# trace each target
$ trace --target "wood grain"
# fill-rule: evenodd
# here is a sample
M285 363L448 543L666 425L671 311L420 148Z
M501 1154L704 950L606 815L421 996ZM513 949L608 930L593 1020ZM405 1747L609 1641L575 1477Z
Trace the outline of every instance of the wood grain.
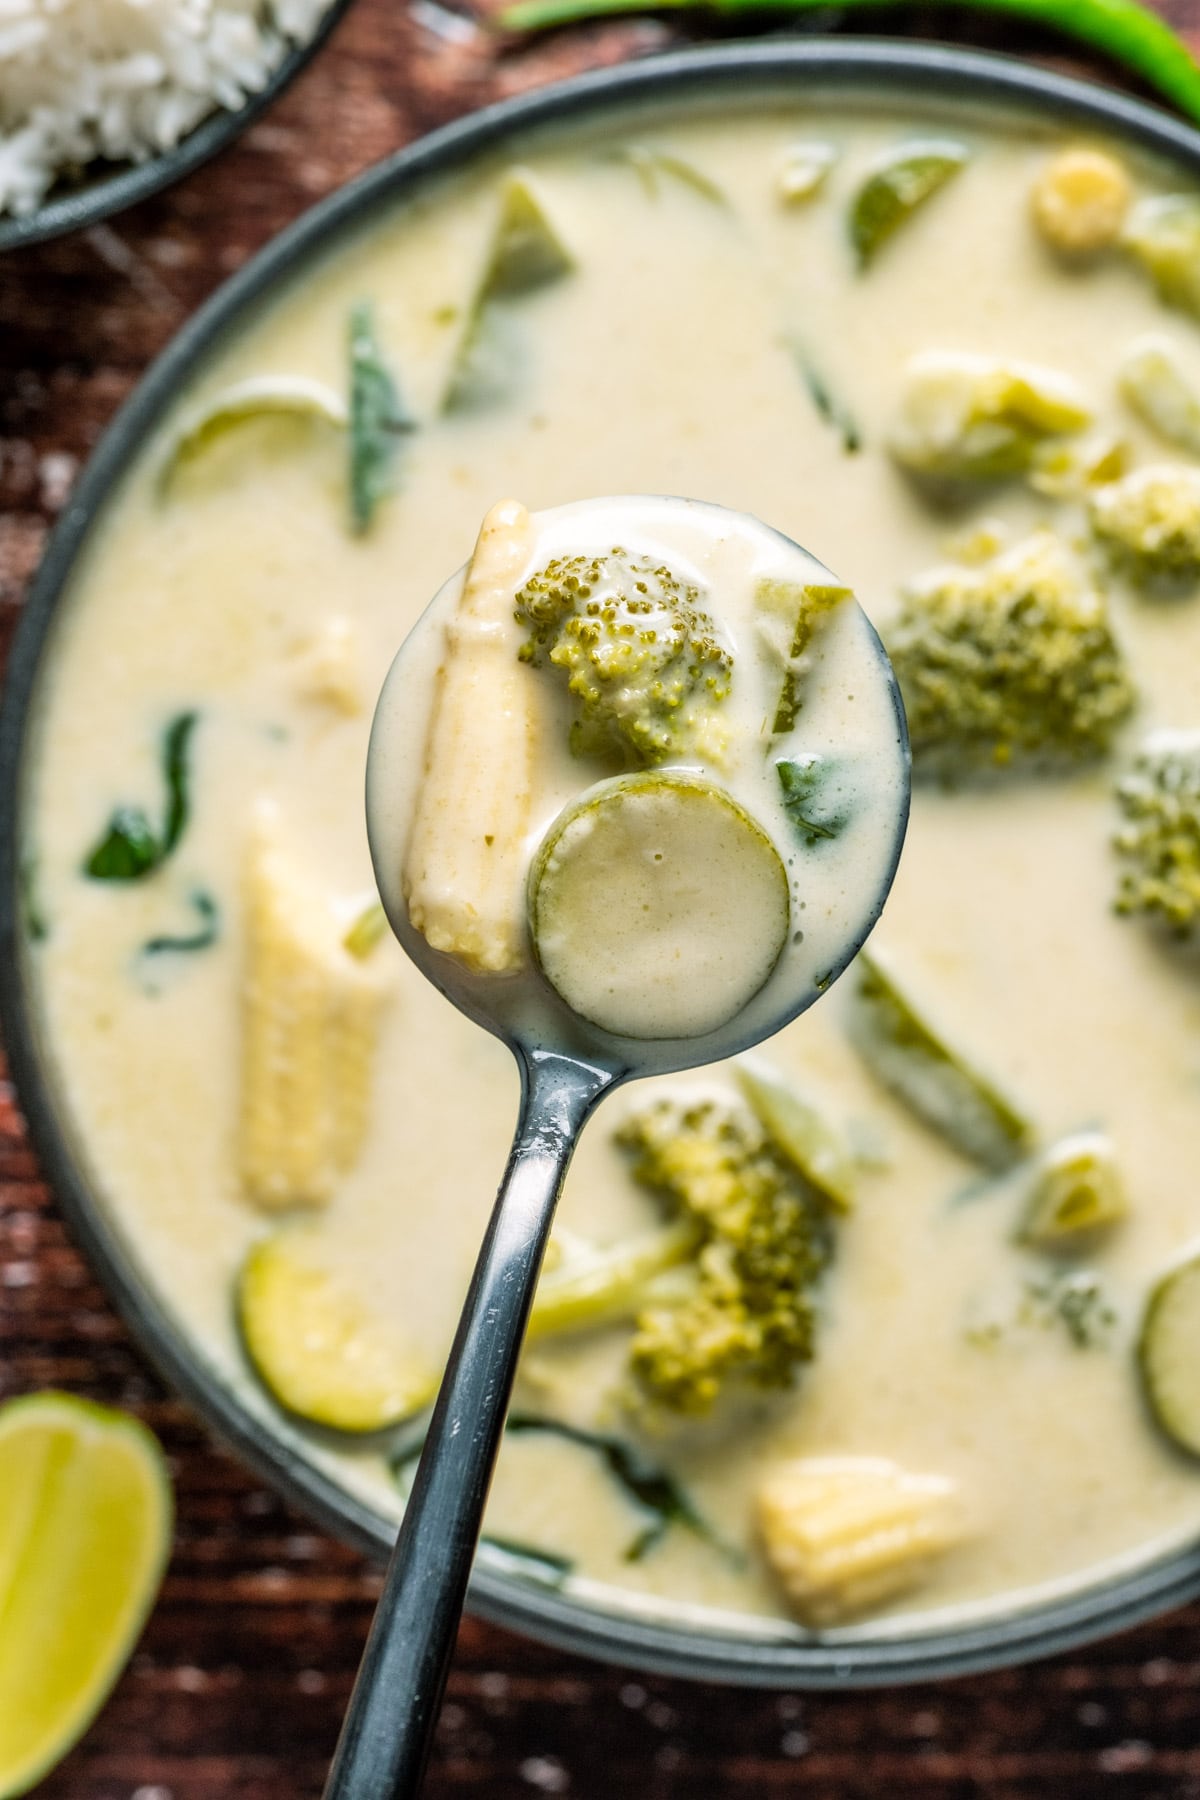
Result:
M718 1689L602 1668L468 1620L463 1627L428 1787L429 1797L564 1795L586 1800L762 1800L796 1791L818 1800L1093 1800L1099 1791L1138 1800L1200 1800L1200 1607L1076 1656L985 1678L874 1694L780 1695ZM53 1384L137 1411L163 1438L178 1487L178 1537L160 1603L119 1688L85 1740L43 1787L44 1800L285 1800L318 1797L377 1592L378 1573L310 1527L246 1475L150 1373L69 1239L25 1140L10 1089L0 1085L0 1398ZM646 20L579 29L527 48L500 46L467 10L451 11L439 0L358 0L325 52L268 116L219 159L173 190L86 234L0 260L0 650L4 649L49 527L100 432L158 350L219 282L310 203L406 140L484 101L701 34L692 27ZM1077 69L1053 38L920 5L870 25L1024 52ZM1200 0L1174 0L1160 9L1200 46Z

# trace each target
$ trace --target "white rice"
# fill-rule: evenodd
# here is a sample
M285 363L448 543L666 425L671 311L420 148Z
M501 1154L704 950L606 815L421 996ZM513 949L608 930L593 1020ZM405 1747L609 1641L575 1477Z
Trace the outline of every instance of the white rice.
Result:
M310 39L331 0L0 0L0 213L27 214L36 208L61 172L76 172L97 158L139 162L177 143L205 116L220 107L236 109L267 82L291 45Z

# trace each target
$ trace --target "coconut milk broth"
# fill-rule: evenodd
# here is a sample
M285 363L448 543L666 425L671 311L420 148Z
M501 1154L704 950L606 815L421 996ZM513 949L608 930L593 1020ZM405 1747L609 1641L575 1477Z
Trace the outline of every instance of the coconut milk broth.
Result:
M602 492L688 493L756 514L811 548L885 625L902 581L942 559L951 522L919 503L880 450L906 357L929 346L1001 352L1069 374L1144 456L1153 448L1114 396L1119 351L1147 328L1164 332L1200 374L1195 327L1161 308L1122 263L1082 277L1053 268L1027 226L1027 190L1048 144L954 119L973 161L860 278L843 237L846 200L879 151L944 119L782 107L637 129L695 165L729 197L724 208L679 183L650 196L598 139L529 156L580 260L580 274L528 301L531 356L515 400L490 415L435 419L492 212L494 168L381 217L334 258L307 270L204 370L200 393L252 373L299 371L340 386L347 308L365 293L422 429L407 451L401 489L363 541L347 536L337 446L264 424L214 447L163 507L150 453L111 509L61 624L43 693L30 829L50 936L36 951L39 997L64 1105L93 1179L152 1287L178 1314L205 1362L266 1428L392 1518L400 1503L384 1459L370 1448L339 1455L282 1418L248 1374L232 1322L230 1284L262 1221L239 1196L234 1157L238 1074L239 870L251 798L276 796L291 840L353 915L372 887L360 798L371 706L398 640L451 568L466 560L480 516L502 491L539 508ZM973 1513L974 1539L939 1565L905 1614L1001 1608L1149 1555L1200 1527L1200 1475L1155 1437L1142 1413L1128 1351L1145 1287L1197 1229L1191 1173L1200 1162L1200 989L1128 922L1113 918L1108 772L979 793L916 792L906 854L879 932L1003 1081L1027 1098L1046 1139L1091 1122L1111 1133L1131 1185L1131 1215L1098 1260L1121 1318L1110 1349L1085 1354L1050 1332L980 1351L964 1333L1010 1299L1012 1208L1003 1190L963 1200L978 1175L875 1085L845 1040L838 989L770 1046L771 1059L881 1144L827 1281L821 1351L793 1395L709 1439L697 1429L655 1447L726 1536L745 1538L755 1479L780 1454L884 1455L956 1478ZM516 1075L504 1049L449 1008L389 942L379 948L390 982L369 1140L326 1217L340 1265L434 1355L445 1351L515 1117ZM753 1557L738 1571L683 1531L631 1565L627 1505L569 1446L531 1438L506 1445L490 1507L489 1530L578 1558L589 1585L739 1613L779 1615L779 1602ZM117 887L80 879L80 861L116 800L156 794L158 731L183 706L199 708L193 821L175 859L149 882ZM1200 607L1141 604L1116 587L1111 608L1143 696L1138 728L1200 717ZM646 1097L632 1088L586 1132L563 1199L562 1224L593 1239L612 1239L652 1217L609 1141L619 1110ZM526 1396L582 1422L601 1422L621 1344L603 1333L530 1356ZM306 646L332 612L354 621L363 709L349 718L301 693ZM202 882L222 903L223 934L211 951L141 980L137 945L186 913L188 888ZM783 209L772 180L796 138L828 138L843 152L818 203ZM797 375L795 341L854 412L865 448L847 456ZM1016 484L989 496L986 510L1018 536L1055 509ZM672 1081L671 1090L727 1091L718 1068Z

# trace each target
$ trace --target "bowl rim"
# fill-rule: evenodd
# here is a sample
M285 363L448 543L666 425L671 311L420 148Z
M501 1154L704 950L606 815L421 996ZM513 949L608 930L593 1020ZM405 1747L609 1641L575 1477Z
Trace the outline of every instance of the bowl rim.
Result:
M57 181L36 210L24 216L0 212L0 253L42 243L93 226L176 183L227 147L267 110L323 46L354 0L331 0L311 36L290 46L263 86L251 93L239 107L232 109L219 105L173 146L138 161L118 161L105 173L59 193Z
M507 142L565 121L598 119L646 99L680 104L748 91L811 103L830 90L861 90L903 101L991 101L1007 112L1097 128L1183 166L1200 179L1200 133L1154 107L996 54L865 38L746 43L686 49L590 73L491 105L406 146L314 206L219 288L159 355L103 435L50 539L13 636L0 715L0 1021L16 1092L47 1182L104 1287L150 1362L257 1475L326 1530L377 1558L387 1554L395 1527L313 1464L300 1460L262 1427L210 1368L162 1300L140 1282L133 1259L72 1150L68 1126L57 1118L52 1069L40 1038L24 929L21 854L26 754L33 741L38 680L60 601L107 500L183 383L245 314L284 282L291 271L379 207L472 164ZM905 1636L761 1638L596 1607L551 1590L538 1590L477 1564L467 1604L475 1614L562 1649L640 1670L758 1687L869 1687L995 1669L1079 1646L1200 1596L1199 1542L1162 1555L1122 1575L985 1620L938 1624Z

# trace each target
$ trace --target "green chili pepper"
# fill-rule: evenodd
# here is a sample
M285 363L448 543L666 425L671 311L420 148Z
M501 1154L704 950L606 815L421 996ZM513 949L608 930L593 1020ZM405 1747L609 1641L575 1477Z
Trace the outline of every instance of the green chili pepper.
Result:
M363 301L352 309L349 326L350 392L349 421L349 482L353 528L360 535L369 528L379 502L394 490L396 457L403 437L416 429L402 402L393 375L383 359L375 334L371 306Z
M948 0L972 11L1017 14L1091 46L1135 73L1188 116L1200 121L1200 68L1181 39L1165 21L1136 0ZM533 31L585 19L632 12L703 10L726 16L742 13L828 11L828 0L514 0L497 14L495 24L508 31ZM895 4L895 0L838 0L838 11Z

